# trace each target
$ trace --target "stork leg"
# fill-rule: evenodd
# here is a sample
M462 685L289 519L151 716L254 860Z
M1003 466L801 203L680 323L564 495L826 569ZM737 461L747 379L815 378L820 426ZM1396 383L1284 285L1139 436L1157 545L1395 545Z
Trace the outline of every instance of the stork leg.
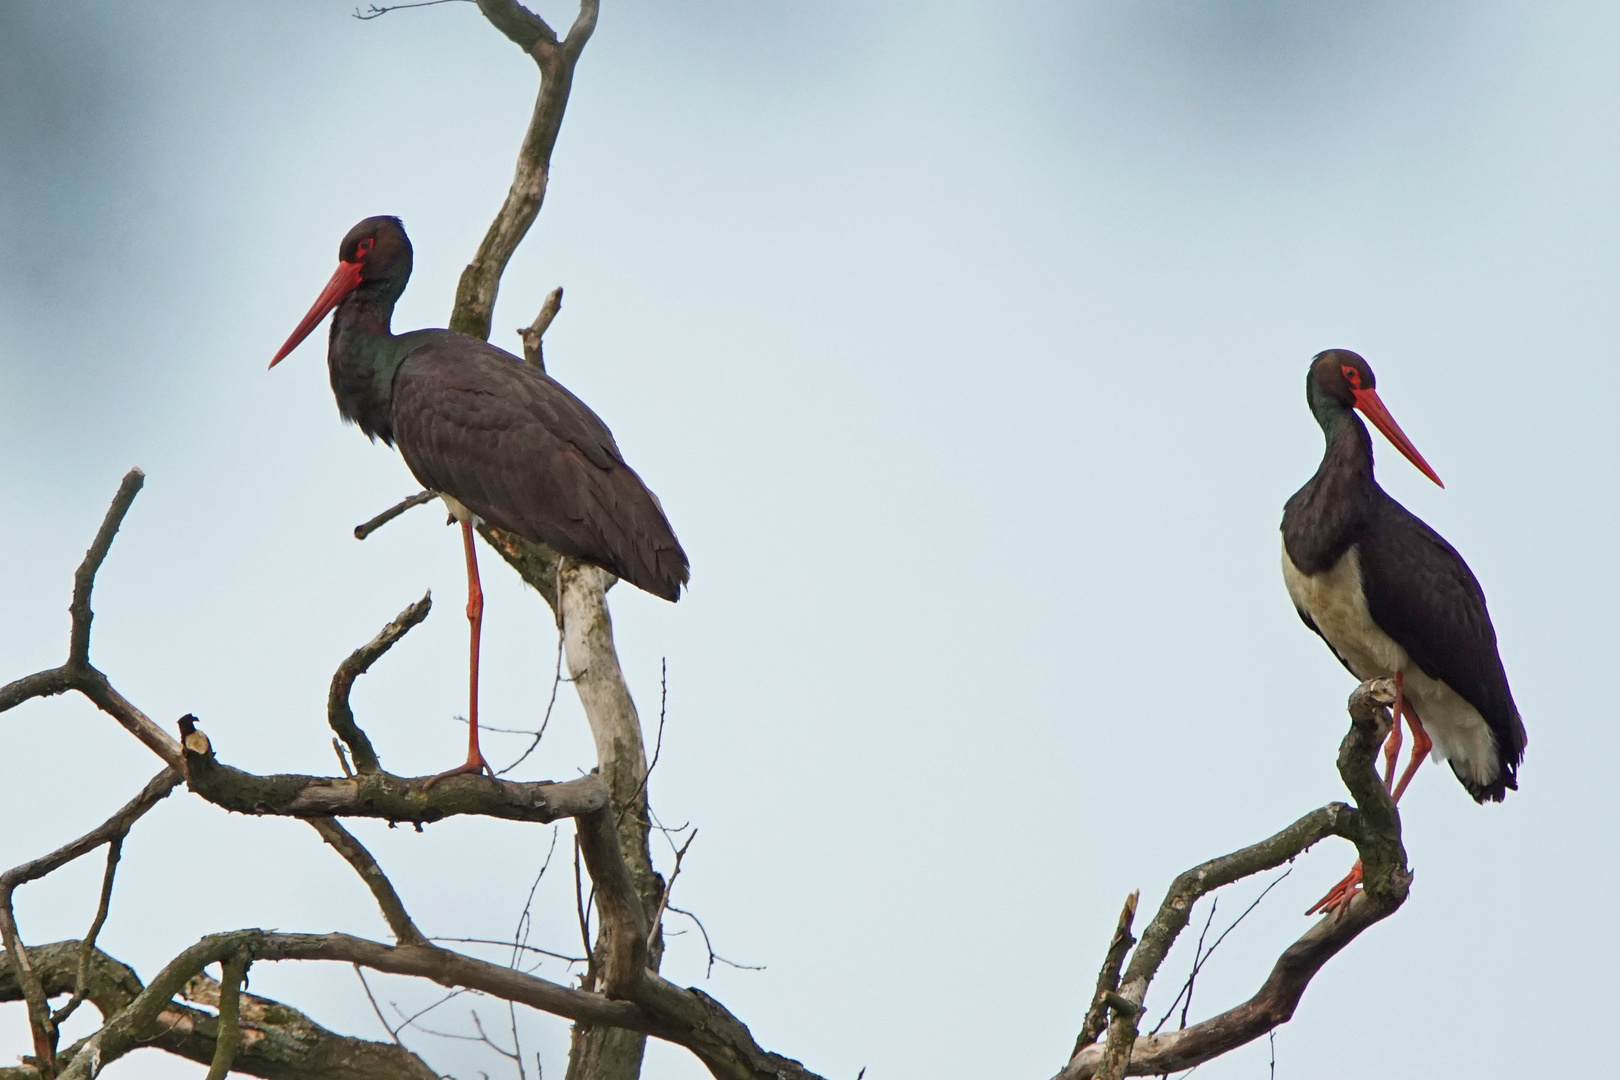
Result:
M431 783L452 775L487 772L493 778L494 772L482 755L479 744L478 700L479 678L479 663L483 598L477 566L473 526L469 519L460 522L464 544L468 581L468 598L466 612L470 627L469 704L468 716L469 738L468 757L464 764L433 777Z
M1432 740L1427 734L1417 714L1408 704L1406 710L1406 715L1413 734L1413 746L1409 762L1392 793L1393 802L1398 802L1421 764L1427 757L1433 745Z
M1392 707L1392 726L1384 744L1385 786L1391 793L1392 802L1397 803L1421 763L1433 746L1411 704L1405 697L1402 673L1397 671L1394 676L1396 688L1396 699ZM1335 913L1346 909L1360 888L1363 878L1363 863L1358 859L1349 873L1320 900L1306 911L1306 915ZM1403 740L1401 725L1404 716L1413 733L1412 757L1397 783L1394 777Z

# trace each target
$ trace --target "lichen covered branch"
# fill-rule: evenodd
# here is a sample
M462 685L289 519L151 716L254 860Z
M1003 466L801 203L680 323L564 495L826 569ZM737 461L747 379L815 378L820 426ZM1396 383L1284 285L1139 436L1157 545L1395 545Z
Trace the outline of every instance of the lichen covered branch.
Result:
M1395 700L1393 682L1382 678L1361 684L1349 699L1351 727L1341 745L1338 761L1341 778L1358 803L1356 809L1339 802L1320 808L1263 842L1200 865L1179 876L1142 936L1122 977L1105 1044L1081 1045L1057 1080L1084 1080L1158 1074L1191 1068L1253 1040L1290 1018L1310 980L1323 964L1369 926L1393 913L1404 901L1412 878L1407 870L1398 814L1376 772L1374 758L1389 719L1385 708ZM1219 887L1281 864L1331 834L1354 842L1364 865L1365 888L1342 913L1324 917L1280 956L1265 983L1251 999L1208 1020L1177 1032L1137 1037L1136 1023L1145 993L1198 898Z
M478 815L509 820L547 823L563 818L585 815L607 804L607 792L600 779L592 774L561 783L521 783L468 775L439 779L428 777L407 778L380 771L351 777L327 777L298 774L256 775L219 762L193 716L181 719L185 740L185 764L189 789L223 809L252 815L308 818L367 817L396 822L428 823L459 815Z
M242 992L239 996L239 1024L243 1037L231 1070L235 1073L286 1080L437 1080L437 1074L412 1054L397 1045L344 1036L325 1029L296 1010L274 1001ZM204 1065L212 1063L216 1053L218 1022L212 1013L170 1000L156 1018L153 1037L145 1044ZM89 950L84 983L87 998L105 1018L119 1014L145 989L131 969L97 949ZM30 948L30 955L47 997L70 992L77 983L83 941L64 941ZM182 994L186 1000L217 1008L221 1003L220 984L200 973L187 982ZM0 1001L16 1001L22 995L13 966L0 956ZM38 1077L36 1068L0 1069L0 1077ZM77 1046L62 1053L69 1060L77 1051ZM112 1061L103 1053L103 1068Z

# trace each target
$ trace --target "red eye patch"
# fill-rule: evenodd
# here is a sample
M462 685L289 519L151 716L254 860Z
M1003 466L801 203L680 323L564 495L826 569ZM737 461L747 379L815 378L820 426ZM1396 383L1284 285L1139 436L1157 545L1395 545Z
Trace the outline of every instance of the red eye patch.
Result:
M1361 387L1361 378L1358 370L1354 367L1350 365L1342 365L1341 372L1346 381L1355 389L1359 390Z

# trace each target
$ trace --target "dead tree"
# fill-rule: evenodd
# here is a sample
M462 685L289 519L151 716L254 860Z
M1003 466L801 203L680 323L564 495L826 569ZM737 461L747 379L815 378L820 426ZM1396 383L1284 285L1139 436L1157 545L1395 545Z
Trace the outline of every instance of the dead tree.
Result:
M180 717L173 734L126 699L89 659L94 580L145 478L134 469L124 479L73 582L68 656L64 664L0 686L0 714L38 697L80 692L156 755L162 769L126 804L91 833L0 875L0 1001L25 1001L34 1053L18 1067L0 1067L0 1080L87 1078L138 1046L153 1046L209 1066L210 1080L234 1073L293 1080L364 1080L437 1075L399 1042L376 1042L327 1031L293 1008L243 991L252 964L326 960L467 989L574 1021L570 1080L634 1080L648 1035L687 1047L721 1080L820 1080L798 1062L759 1047L741 1020L700 990L676 986L659 976L668 885L652 867L646 750L641 725L618 663L606 599L612 576L486 524L480 534L554 610L566 662L594 735L598 760L592 773L562 783L525 783L461 775L435 783L385 772L348 702L352 684L431 611L430 598L417 601L340 664L332 679L327 715L344 763L343 776L253 775L223 761L195 716ZM1134 893L1117 927L1071 1059L1058 1074L1060 1080L1164 1073L1212 1059L1287 1022L1315 971L1368 926L1395 911L1409 885L1397 814L1373 768L1373 753L1388 725L1389 686L1370 682L1351 695L1351 729L1340 749L1339 771L1357 806L1336 803L1314 811L1269 839L1181 874L1136 943ZM371 892L395 939L392 944L336 933L293 933L240 928L206 934L143 983L134 971L97 948L126 834L181 783L194 795L228 812L301 818L348 862ZM598 930L579 986L567 986L445 947L422 934L383 869L339 819L366 817L423 826L456 814L538 823L571 820L593 891ZM1284 953L1255 997L1213 1018L1169 1034L1138 1034L1143 998L1199 896L1288 860L1327 835L1351 840L1364 860L1366 888L1341 915L1324 918ZM540 209L575 66L597 23L598 0L584 0L566 37L514 0L477 0L487 20L534 59L540 71L540 89L509 194L461 279L450 327L486 338L501 275ZM105 847L106 866L96 916L80 940L28 945L14 917L13 892ZM541 337L562 303L558 288L521 335L529 362L542 364ZM101 1014L101 1026L84 1040L60 1046L60 1025L87 1000ZM360 539L431 495L423 492L355 529Z

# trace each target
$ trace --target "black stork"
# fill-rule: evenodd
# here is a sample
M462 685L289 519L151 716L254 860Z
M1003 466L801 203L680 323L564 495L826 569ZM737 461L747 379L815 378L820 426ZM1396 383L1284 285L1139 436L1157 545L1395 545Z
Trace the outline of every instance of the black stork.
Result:
M608 427L581 400L536 367L480 339L438 328L393 335L390 318L411 274L414 251L399 219L380 215L360 222L342 239L337 270L269 366L279 363L334 309L327 363L340 414L370 438L397 447L417 481L440 495L461 527L467 571L470 632L469 750L466 762L440 776L491 771L479 748L478 693L482 597L472 529L477 518L608 571L650 593L673 602L689 579L689 562L655 496L625 462Z
M1517 785L1516 771L1523 759L1527 736L1511 693L1481 586L1463 559L1447 541L1387 494L1374 479L1372 439L1355 412L1363 413L1408 460L1438 485L1444 485L1381 402L1370 365L1356 352L1334 348L1314 357L1307 376L1307 401L1326 438L1326 450L1315 476L1286 503L1282 525L1284 579L1298 614L1358 680L1392 676L1397 689L1393 726L1384 748L1386 785L1397 802L1427 753L1447 762L1476 802L1499 801ZM1359 860L1348 876L1306 914L1335 911L1347 905L1362 877ZM1412 730L1414 744L1409 764L1395 781L1403 716Z

